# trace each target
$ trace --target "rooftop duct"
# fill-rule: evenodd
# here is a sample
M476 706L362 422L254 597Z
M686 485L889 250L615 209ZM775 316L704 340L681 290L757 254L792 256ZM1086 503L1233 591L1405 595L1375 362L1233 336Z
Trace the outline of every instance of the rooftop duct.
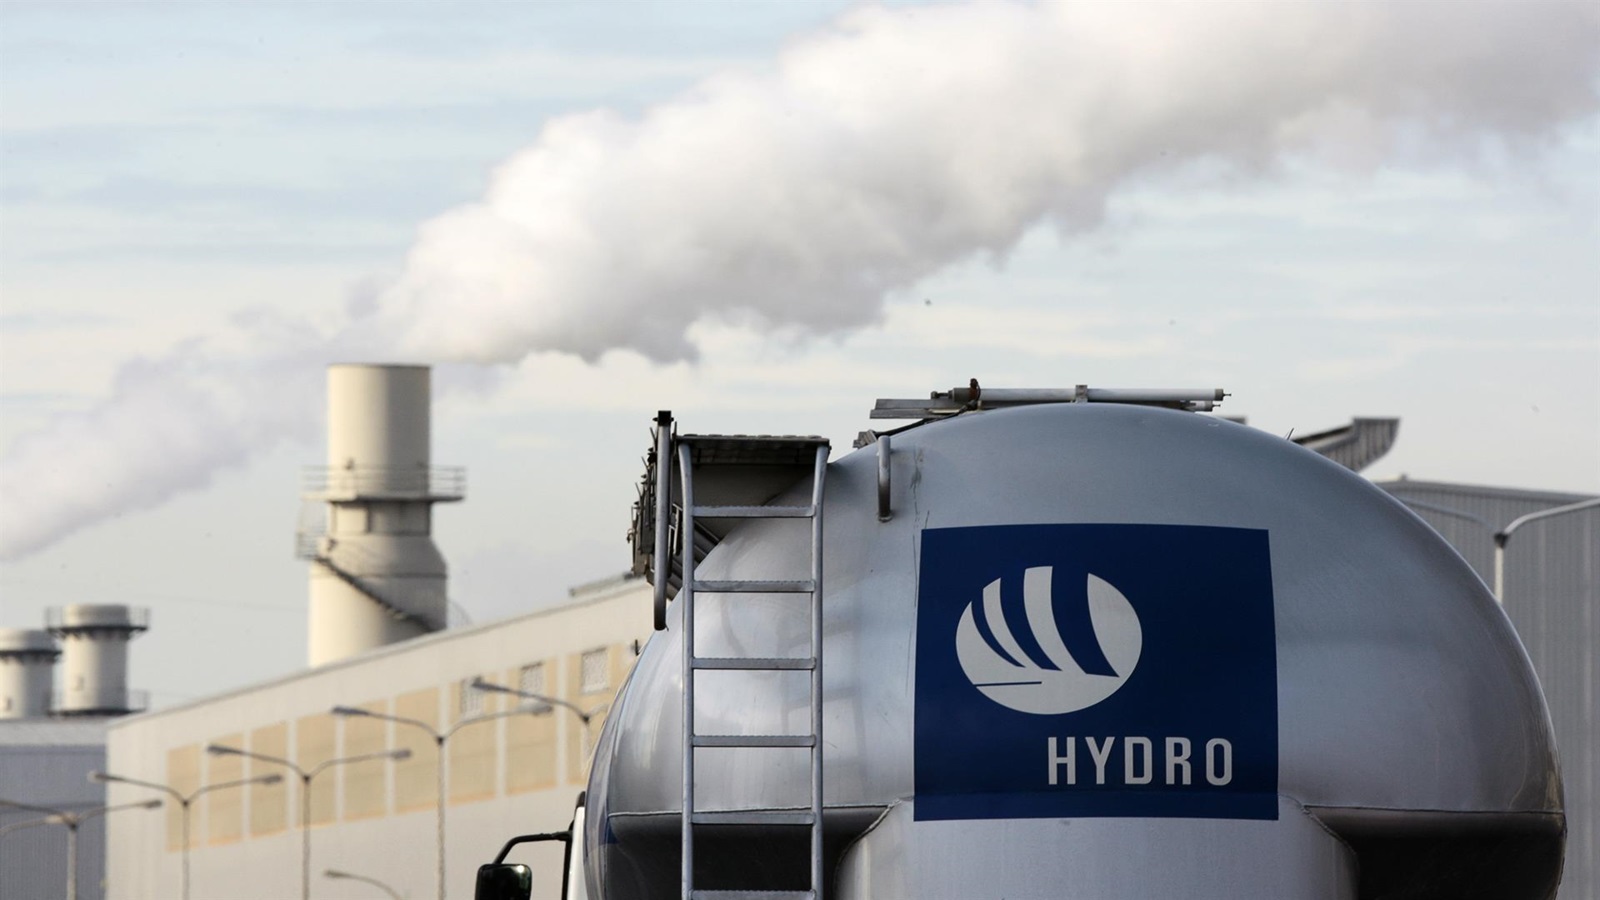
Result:
M61 681L52 712L69 716L120 715L144 709L147 704L144 692L129 692L127 685L128 641L149 628L149 609L110 604L75 604L46 611L46 624L49 631L61 644Z
M51 699L53 668L56 660L61 654L51 634L44 630L0 629L0 719L36 718L48 714Z

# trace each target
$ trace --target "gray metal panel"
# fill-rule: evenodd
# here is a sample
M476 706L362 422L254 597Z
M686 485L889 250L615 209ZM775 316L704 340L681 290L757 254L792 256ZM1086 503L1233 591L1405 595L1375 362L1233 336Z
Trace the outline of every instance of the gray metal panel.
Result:
M0 798L75 812L104 805L105 786L88 782L87 772L105 767L104 727L77 727L77 723L28 722L0 725ZM0 898L51 898L64 896L66 877L66 828L57 824L15 830L0 837ZM101 900L105 867L105 818L91 819L79 828L78 900ZM44 817L44 813L0 807L0 827ZM161 815L138 810L117 815Z
M1430 525L1456 549L1487 584L1493 576L1493 534L1518 516L1586 499L1587 495L1523 490L1408 480L1377 482L1378 487L1394 496ZM1527 555L1515 551L1508 560L1512 567L1508 574L1508 588L1516 583L1511 579L1527 576L1520 565ZM1530 536L1519 531L1515 539L1518 551L1522 550L1521 542Z
M1536 521L1516 530L1506 547L1505 610L1521 637L1542 686L1557 741L1564 782L1569 834L1560 900L1587 900L1600 895L1600 732L1600 597L1600 510L1587 510L1560 517ZM1378 485L1410 506L1444 536L1487 582L1493 579L1493 534L1519 516L1589 498L1585 495L1525 491L1423 482L1395 481Z

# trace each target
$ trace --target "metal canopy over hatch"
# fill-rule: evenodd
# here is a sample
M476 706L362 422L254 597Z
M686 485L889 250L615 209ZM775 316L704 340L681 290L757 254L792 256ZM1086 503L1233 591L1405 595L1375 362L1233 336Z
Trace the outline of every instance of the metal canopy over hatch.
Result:
M677 448L687 449L694 472L694 493L699 509L693 518L695 561L703 559L742 518L799 518L799 512L771 506L770 500L813 472L817 451L830 445L827 438L811 435L756 435L674 434L671 413L663 410L657 418L628 538L633 549L633 573L657 584L658 558L666 558L663 601L675 598L681 586L682 500L684 494L681 469L674 462Z

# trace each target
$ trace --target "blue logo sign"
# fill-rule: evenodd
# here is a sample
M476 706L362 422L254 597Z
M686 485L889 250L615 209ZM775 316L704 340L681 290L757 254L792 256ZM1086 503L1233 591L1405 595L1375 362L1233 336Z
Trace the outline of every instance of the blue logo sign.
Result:
M1267 532L1259 530L1167 525L1012 525L924 530L922 537L916 648L915 715L915 817L922 820L1086 816L1275 819L1277 815L1277 679L1271 574Z

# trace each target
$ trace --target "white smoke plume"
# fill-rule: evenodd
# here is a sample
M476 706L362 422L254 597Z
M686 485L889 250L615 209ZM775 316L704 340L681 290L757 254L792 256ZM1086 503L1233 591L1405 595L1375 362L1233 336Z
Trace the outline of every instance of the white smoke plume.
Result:
M886 294L979 253L1001 257L1032 227L1052 221L1065 233L1095 226L1113 192L1135 179L1203 161L1251 174L1302 152L1380 163L1421 150L1471 155L1489 142L1530 145L1596 110L1600 70L1600 7L1591 2L1234 3L995 3L860 10L789 46L767 69L725 72L635 119L604 111L552 120L533 144L500 167L485 198L426 223L401 275L361 323L295 350L231 358L184 355L126 373L113 396L95 410L19 441L0 463L0 559L32 552L100 518L156 504L239 461L286 430L310 431L312 416L285 411L291 385L321 377L319 362L379 356L421 361L511 362L544 350L593 356L627 347L661 361L695 357L686 329L698 320L721 317L804 333L838 333L875 321Z

